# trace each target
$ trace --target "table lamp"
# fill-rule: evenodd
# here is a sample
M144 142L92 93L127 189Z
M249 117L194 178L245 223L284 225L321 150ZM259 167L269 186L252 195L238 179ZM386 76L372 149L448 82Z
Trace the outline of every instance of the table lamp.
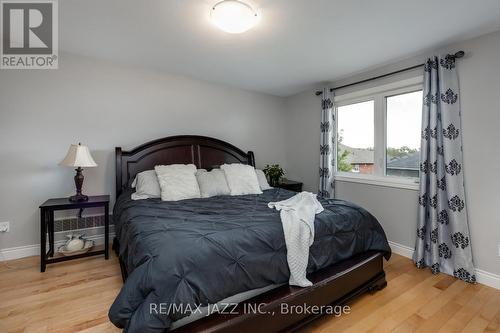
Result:
M88 201L88 196L82 194L82 188L84 177L82 173L83 169L81 168L94 167L98 167L91 155L87 146L79 144L77 145L73 144L70 146L66 156L60 164L66 166L75 167L76 174L74 178L76 189L76 195L70 197L70 201L75 202Z

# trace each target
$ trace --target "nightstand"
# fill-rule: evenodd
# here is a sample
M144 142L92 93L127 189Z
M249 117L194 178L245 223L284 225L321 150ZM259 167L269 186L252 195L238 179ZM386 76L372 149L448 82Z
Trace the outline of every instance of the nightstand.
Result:
M303 184L304 183L291 180L283 180L275 187L281 188L292 191L297 192L301 192Z
M73 202L66 198L49 199L40 206L40 211L41 223L40 227L41 235L40 241L41 247L40 251L41 263L41 272L45 272L47 264L55 263L69 260L91 256L104 254L106 261L109 257L109 203L110 199L109 195L104 195L100 196L89 196L88 201L77 202ZM62 210L85 209L94 207L101 207L104 209L105 221L105 242L103 250L97 250L73 256L66 256L56 255L54 249L54 212ZM49 251L46 250L46 239L48 233L49 245Z

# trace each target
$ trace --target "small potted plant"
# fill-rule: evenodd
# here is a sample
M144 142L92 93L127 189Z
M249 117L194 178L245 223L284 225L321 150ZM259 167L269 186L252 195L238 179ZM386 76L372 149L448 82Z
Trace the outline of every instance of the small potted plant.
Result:
M278 185L285 172L278 164L273 164L275 165L266 165L266 166L263 170L263 171L267 177L270 183L271 184L269 185L274 187Z

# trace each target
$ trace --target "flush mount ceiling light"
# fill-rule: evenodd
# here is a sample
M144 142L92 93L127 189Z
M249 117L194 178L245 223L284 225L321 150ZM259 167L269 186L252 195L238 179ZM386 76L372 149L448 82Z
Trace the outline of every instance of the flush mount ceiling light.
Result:
M241 1L235 0L223 0L212 7L210 15L211 21L222 30L229 33L242 33L254 27L258 23L259 16L255 10L249 5Z

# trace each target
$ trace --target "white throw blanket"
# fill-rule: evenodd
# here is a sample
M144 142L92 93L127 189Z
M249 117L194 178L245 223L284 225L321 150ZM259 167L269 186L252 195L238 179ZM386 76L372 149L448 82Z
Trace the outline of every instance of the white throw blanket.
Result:
M312 284L306 277L309 253L309 247L314 243L314 227L315 215L320 213L324 210L321 204L317 199L315 194L308 192L302 192L286 200L268 203L269 208L274 208L280 212L281 221L282 221L287 252L287 259L290 272L289 284L302 287L312 286Z

